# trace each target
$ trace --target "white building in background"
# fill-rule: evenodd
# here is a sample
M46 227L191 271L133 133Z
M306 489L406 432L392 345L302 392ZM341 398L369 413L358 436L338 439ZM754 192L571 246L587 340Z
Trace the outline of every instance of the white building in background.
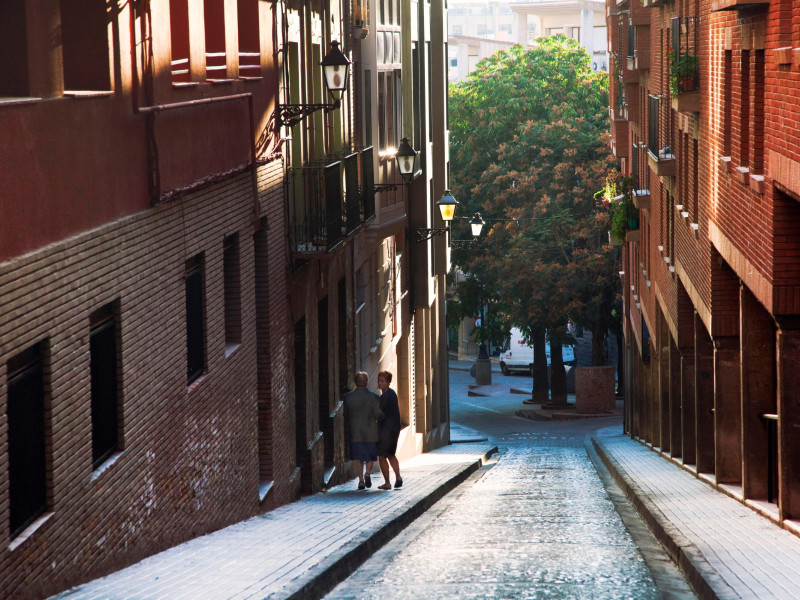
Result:
M458 81L464 79L480 60L499 50L507 49L514 44L531 44L537 38L562 33L578 41L588 50L594 70L608 70L608 60L606 36L605 4L598 0L552 0L528 2L488 2L477 0L451 0L448 4L448 37L449 81Z

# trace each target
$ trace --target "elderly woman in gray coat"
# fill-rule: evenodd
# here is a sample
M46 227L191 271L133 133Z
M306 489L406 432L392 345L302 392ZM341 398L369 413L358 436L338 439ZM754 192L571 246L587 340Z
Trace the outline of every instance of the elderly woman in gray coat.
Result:
M378 421L385 417L380 408L380 400L378 396L367 389L368 374L364 372L359 372L354 375L354 381L357 388L344 396L344 418L349 437L350 457L354 462L358 471L358 489L362 490L372 485L370 474L377 458L378 426ZM363 472L366 464L366 474Z

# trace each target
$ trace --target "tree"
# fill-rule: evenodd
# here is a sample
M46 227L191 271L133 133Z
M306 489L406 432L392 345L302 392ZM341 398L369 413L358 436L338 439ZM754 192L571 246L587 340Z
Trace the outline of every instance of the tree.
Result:
M608 145L608 77L591 71L590 58L577 42L562 35L539 39L533 49L516 46L481 61L467 80L452 85L450 109L451 137L451 187L465 208L464 214L480 211L487 223L480 245L454 251L454 260L462 269L496 286L514 324L529 332L535 352L534 396L540 393L544 360L542 349L545 329L551 340L552 403L566 402L565 379L560 344L572 340L565 326L569 318L579 321L604 341L619 283L616 273L620 253L608 245L609 212L598 209L594 193L603 186L613 160ZM593 353L593 364L603 359Z
M506 309L503 305L495 288L487 285L472 274L468 274L463 280L456 283L455 288L455 298L448 303L448 316L456 327L465 319L477 317L481 317L481 324L471 332L478 343L490 343L496 345L500 345L509 337L511 328Z

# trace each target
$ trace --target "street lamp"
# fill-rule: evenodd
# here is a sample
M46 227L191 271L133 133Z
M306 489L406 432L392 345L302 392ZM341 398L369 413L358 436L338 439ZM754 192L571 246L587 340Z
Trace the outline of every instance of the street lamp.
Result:
M436 203L440 211L442 220L448 223L452 221L455 215L455 211L458 203L452 195L449 189L446 189L441 199Z
M398 168L403 179L407 183L411 181L415 172L416 165L416 161L418 154L409 143L408 137L403 137L399 147L395 156Z
M327 87L335 102L339 102L342 94L346 89L348 84L350 61L339 48L339 42L335 40L331 42L331 49L321 62Z
M436 202L440 212L442 220L445 221L446 227L442 228L417 228L413 230L414 236L414 240L419 242L427 240L437 235L442 235L450 231L448 224L454 219L456 208L459 204L451 194L449 189L446 189L441 199Z
M470 220L469 222L471 229L472 234L474 238L479 238L480 234L485 223L480 214L481 213L476 212Z
M408 137L403 137L399 146L395 154L395 158L398 170L400 173L404 184L410 183L415 172L416 160L418 154L409 143ZM373 187L375 192L396 190L399 184L377 184Z
M451 247L464 246L470 245L477 241L480 234L485 223L479 212L476 212L471 218L461 217L463 219L468 220L473 237L472 239L457 240L453 239L450 240Z
M334 102L329 103L291 104L278 104L276 108L276 118L278 126L287 126L292 127L301 121L307 116L321 109L332 110L340 106L342 94L347 88L349 76L349 69L351 62L339 48L339 42L335 40L331 42L331 49L320 63L323 68L325 84Z

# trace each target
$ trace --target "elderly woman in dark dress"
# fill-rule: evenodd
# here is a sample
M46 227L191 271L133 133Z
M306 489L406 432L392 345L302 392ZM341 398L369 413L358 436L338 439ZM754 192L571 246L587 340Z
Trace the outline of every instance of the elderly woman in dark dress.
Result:
M392 380L392 372L382 371L378 375L378 387L381 393L380 400L380 408L384 415L384 419L378 423L378 447L377 451L380 469L385 483L377 488L385 491L391 489L389 465L395 472L395 488L401 488L403 480L400 474L399 462L395 455L399 434L402 427L397 394L389 386Z

